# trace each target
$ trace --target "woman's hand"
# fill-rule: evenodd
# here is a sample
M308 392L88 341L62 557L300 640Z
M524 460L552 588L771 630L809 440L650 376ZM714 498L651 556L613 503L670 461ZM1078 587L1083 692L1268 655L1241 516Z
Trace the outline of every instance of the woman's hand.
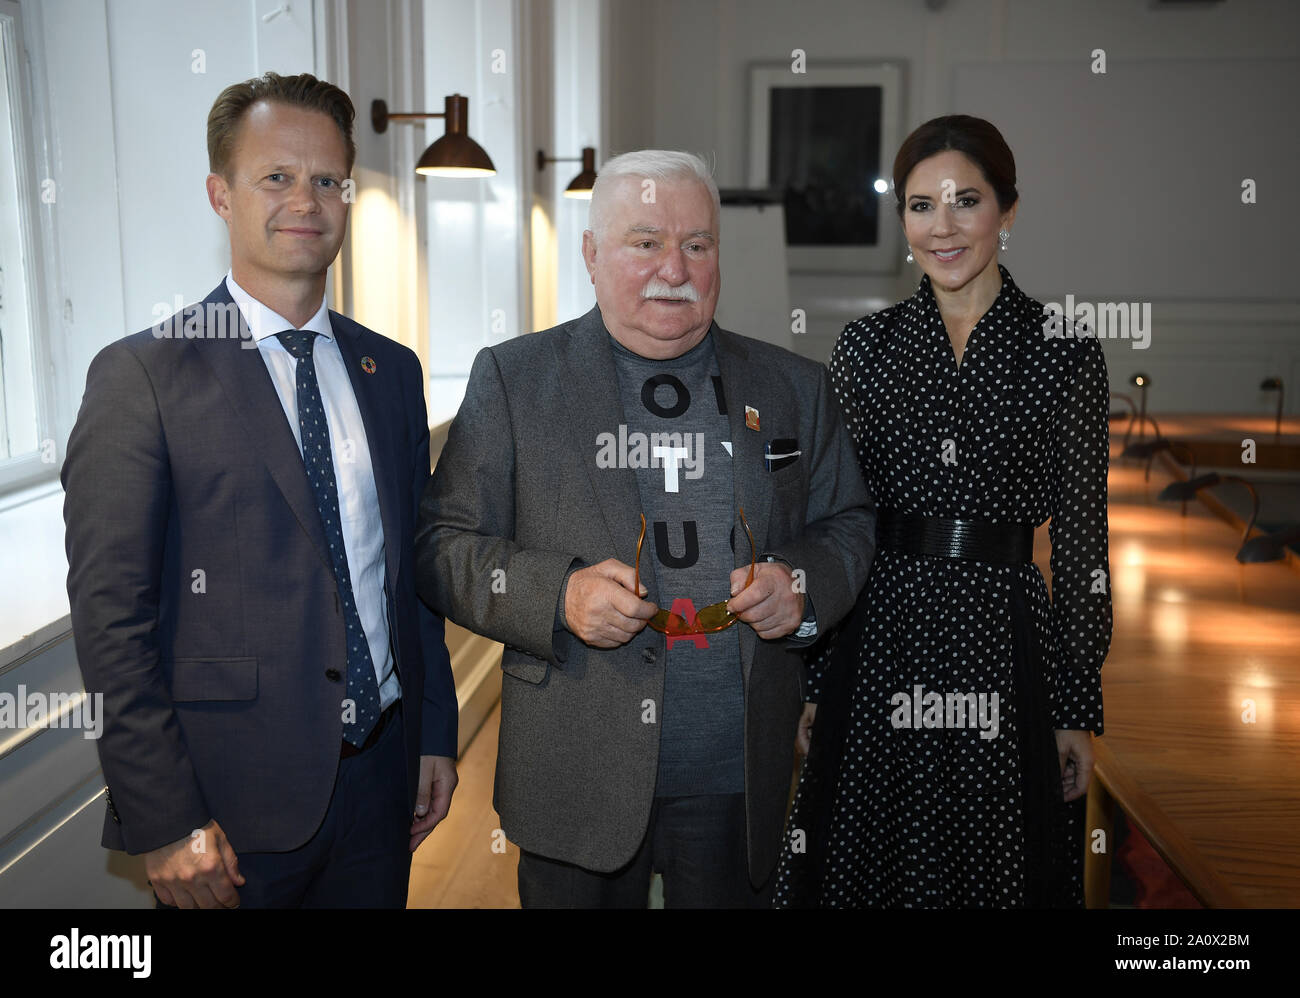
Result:
M805 704L798 726L796 740L796 746L800 755L806 756L810 750L810 746L813 724L817 710L817 704L809 702Z
M1092 746L1092 733L1088 730L1078 730L1056 729L1055 737L1062 777L1062 792L1066 802L1072 801L1084 795L1087 791L1094 764L1094 758Z

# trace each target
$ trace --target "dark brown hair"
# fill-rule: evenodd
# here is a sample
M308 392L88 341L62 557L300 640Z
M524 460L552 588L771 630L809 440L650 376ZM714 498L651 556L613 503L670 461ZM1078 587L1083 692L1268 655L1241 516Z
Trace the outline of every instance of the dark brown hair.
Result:
M344 139L349 175L355 160L356 147L351 133L355 114L353 103L343 90L310 74L286 76L267 71L263 76L229 86L222 91L212 106L207 123L207 140L210 171L227 178L235 142L243 116L251 106L260 101L270 101L321 112L331 117L337 125Z
M894 161L893 176L897 210L901 218L905 205L905 186L908 176L919 163L942 151L953 150L963 153L979 167L985 179L993 188L1001 211L1006 212L1018 200L1015 163L1013 154L998 129L987 120L967 115L949 115L930 120L916 128L903 142Z

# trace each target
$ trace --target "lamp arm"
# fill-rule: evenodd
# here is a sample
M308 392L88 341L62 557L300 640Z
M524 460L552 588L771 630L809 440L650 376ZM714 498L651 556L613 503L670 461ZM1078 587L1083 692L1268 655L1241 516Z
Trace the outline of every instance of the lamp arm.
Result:
M1137 416L1137 408L1131 397L1118 393L1111 392L1109 398L1122 400L1128 405L1130 412L1122 447L1127 447L1129 442L1130 436L1134 421Z
M1190 464L1190 472L1188 476L1188 480L1195 478L1197 468L1196 461L1193 449L1187 443L1180 441L1170 441L1170 449L1176 446L1182 448L1187 454Z
M1255 525L1259 510L1259 495L1253 484L1246 479L1235 475L1222 475L1221 481L1233 481L1246 487L1251 494L1253 505L1252 513L1243 533L1242 538L1242 545L1248 540L1251 532Z

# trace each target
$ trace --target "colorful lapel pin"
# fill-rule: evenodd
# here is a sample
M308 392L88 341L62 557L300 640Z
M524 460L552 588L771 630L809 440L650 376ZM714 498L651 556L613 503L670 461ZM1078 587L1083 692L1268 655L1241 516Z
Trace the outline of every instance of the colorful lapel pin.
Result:
M745 409L745 424L747 428L756 431L760 429L759 413L758 410L746 404Z
M376 370L376 364L372 357L364 356L361 360L362 369L368 374L373 374Z

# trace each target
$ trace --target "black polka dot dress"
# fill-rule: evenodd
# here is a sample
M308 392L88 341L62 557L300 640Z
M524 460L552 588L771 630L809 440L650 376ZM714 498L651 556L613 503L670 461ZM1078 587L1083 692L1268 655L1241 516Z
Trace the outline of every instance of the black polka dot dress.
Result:
M809 699L819 703L811 750L803 768L773 897L777 906L1054 907L1082 905L1085 800L1063 803L1053 729L1102 729L1100 670L1112 634L1107 541L1108 381L1099 342L1044 326L1043 306L1019 290L1001 266L1002 287L993 305L973 328L959 368L927 277L910 299L846 326L833 351L830 374L868 486L879 508L901 513L1039 526L1050 519L1052 594L1035 564L1001 564L877 550L867 584L852 615L809 659Z

